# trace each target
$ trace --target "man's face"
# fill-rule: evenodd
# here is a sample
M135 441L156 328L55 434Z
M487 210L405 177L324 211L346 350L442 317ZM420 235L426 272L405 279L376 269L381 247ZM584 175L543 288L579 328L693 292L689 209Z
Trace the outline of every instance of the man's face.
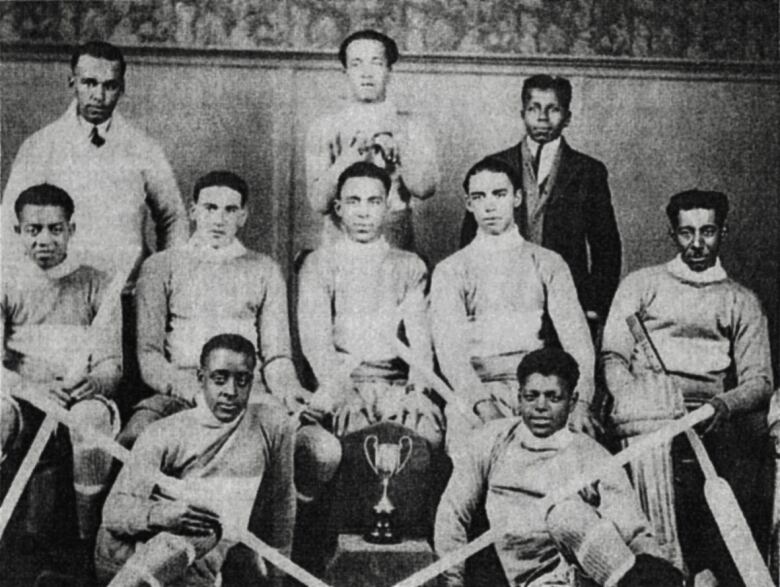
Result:
M75 230L75 225L68 220L64 209L58 206L25 205L22 209L18 224L15 229L21 237L26 255L42 269L49 269L58 265L63 262L67 255L68 243Z
M678 227L670 229L670 234L675 243L683 261L692 271L701 272L715 265L718 256L721 243L726 231L724 227L717 225L715 211L710 209L691 209L678 212Z
M225 186L211 186L201 190L198 196L198 201L192 204L191 213L196 223L195 235L198 239L214 248L221 248L231 244L234 240L238 231L245 223L247 216L247 209L241 205L241 193Z
M571 113L561 105L555 92L550 90L531 89L529 98L522 111L523 120L526 127L526 131L530 138L539 143L548 143L559 137L564 129L569 124Z
M520 390L519 399L519 411L526 426L535 436L544 438L553 434L565 426L570 412L576 400L566 388L565 383L556 375L547 376L537 373L533 373L528 376Z
M110 118L123 92L124 82L121 74L120 63L87 55L81 55L69 80L76 96L78 113L88 122L94 124L101 124Z
M469 179L469 191L466 197L466 208L473 213L480 229L487 234L500 235L507 231L514 223L514 208L520 205L522 199L520 190L515 190L509 177L504 173L485 170L477 173Z
M229 422L235 419L246 408L250 392L252 387L254 362L251 357L245 354L222 348L216 348L208 355L205 366L198 370L198 379L201 384L207 406L218 420L222 422Z
M335 211L340 218L345 232L351 240L362 243L372 242L380 237L382 227L387 210L387 193L381 180L370 177L351 177L343 184L340 196L335 201Z
M349 81L353 98L357 101L371 103L384 101L386 93L386 88L390 75L390 68L387 62L384 44L378 41L369 39L357 39L349 44L346 50L346 66L345 71Z

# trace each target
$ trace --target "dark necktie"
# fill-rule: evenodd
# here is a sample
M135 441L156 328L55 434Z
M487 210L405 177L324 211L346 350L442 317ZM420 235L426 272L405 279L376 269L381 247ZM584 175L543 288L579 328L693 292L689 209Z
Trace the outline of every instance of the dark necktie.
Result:
M97 147L101 147L105 143L105 139L99 134L97 126L94 126L90 135L90 139L91 143Z
M543 146L544 145L540 144L533 159L532 166L534 173L534 177L538 179L539 169L540 162Z

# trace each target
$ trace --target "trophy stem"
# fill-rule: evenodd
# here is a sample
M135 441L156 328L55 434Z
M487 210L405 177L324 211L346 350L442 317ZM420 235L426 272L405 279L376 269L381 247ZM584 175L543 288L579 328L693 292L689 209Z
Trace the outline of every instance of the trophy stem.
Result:
M393 505L388 496L389 477L385 477L382 481L383 492L380 500L375 507L376 512L388 513L392 513L395 509Z

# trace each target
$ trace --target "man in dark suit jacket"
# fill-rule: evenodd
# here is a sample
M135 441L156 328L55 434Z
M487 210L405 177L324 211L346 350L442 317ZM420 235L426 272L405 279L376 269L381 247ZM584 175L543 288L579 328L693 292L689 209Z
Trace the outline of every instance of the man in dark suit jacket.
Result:
M510 165L522 179L524 201L515 211L515 219L524 238L559 253L568 264L582 305L592 325L597 324L605 319L620 278L621 246L604 164L571 148L560 134L570 121L571 84L566 78L537 75L526 79L522 91L523 117L527 135L515 146L490 156L501 160ZM467 213L461 232L461 248L469 243L477 232L476 223L472 214Z

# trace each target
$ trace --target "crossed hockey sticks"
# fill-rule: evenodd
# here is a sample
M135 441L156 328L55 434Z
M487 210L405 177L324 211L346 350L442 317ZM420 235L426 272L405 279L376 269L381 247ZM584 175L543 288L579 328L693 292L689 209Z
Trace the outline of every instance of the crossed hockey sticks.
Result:
M94 349L94 333L108 325L117 306L120 302L121 293L133 269L135 260L140 252L140 247L133 247L127 251L127 263L124 271L118 270L104 293L102 302L90 325L84 347L78 350L64 381L75 381L85 368ZM56 420L47 413L18 469L0 508L0 539L3 534L30 478L48 442L58 425Z

